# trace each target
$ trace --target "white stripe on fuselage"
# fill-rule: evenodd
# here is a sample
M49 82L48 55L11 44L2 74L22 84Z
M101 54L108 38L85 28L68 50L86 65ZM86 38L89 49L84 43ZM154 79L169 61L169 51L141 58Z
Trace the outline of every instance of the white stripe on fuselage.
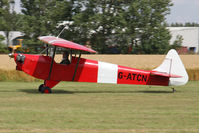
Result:
M119 66L114 64L102 62L99 61L98 64L98 72L97 83L115 83L116 85L117 81L118 67Z

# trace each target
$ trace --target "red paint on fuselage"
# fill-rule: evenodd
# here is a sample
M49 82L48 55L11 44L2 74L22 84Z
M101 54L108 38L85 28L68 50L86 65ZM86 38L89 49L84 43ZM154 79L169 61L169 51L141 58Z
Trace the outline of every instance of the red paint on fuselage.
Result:
M116 83L121 84L131 84L146 85L148 81L150 74L150 73L151 72L147 71L136 69L131 68L122 66L118 66L118 82Z
M25 56L25 61L22 63L16 61L16 56L19 54L15 54L14 56L17 66L18 70L21 70L30 75L37 78L42 79L46 81L46 85L51 88L55 85L61 81L72 81L75 71L76 66L79 58L73 57L70 65L60 64L55 62L53 63L52 72L50 78L51 79L48 79L50 68L50 66L52 58L48 56L38 55L32 55L24 54ZM157 85L168 86L169 81L169 77L160 76L156 75L151 75L151 71L148 71L131 68L122 66L118 66L117 80L117 84L127 84L148 85ZM80 59L74 80L74 81L83 82L97 82L98 74L98 61L91 60L82 58L80 58Z
M65 64L61 64L54 62L50 79L48 79L49 72L50 70L50 66L52 58L48 56L38 55L33 55L23 54L25 55L25 59L24 63L17 62L16 59L17 54L15 54L15 59L17 66L20 66L20 69L26 73L34 77L45 80L62 81L72 81L72 79L74 75L75 69L77 64L78 58L74 57L73 56L71 64L67 65ZM83 82L97 82L97 76L98 62L96 61L85 59L81 58L79 62L78 68L75 76L74 81Z
M151 72L153 71L149 71L137 69L122 66L118 66L118 82L116 83L121 84L129 84L146 85L153 85L168 86L169 82L169 77L166 77L158 75L151 75Z

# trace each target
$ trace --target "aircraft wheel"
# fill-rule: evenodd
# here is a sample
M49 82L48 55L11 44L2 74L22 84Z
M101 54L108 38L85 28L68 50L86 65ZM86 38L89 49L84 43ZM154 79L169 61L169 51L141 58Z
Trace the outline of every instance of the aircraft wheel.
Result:
M173 88L172 87L172 92L175 93L177 91Z
M41 84L38 89L39 92L43 91L42 90L43 87L44 89L44 84Z
M46 86L47 87L42 87L41 92L42 93L52 93L51 88L50 88Z

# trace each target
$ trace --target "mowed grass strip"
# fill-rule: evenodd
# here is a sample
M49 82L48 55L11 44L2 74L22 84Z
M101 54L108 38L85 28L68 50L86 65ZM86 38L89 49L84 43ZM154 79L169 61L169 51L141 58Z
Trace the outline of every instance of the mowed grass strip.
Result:
M85 83L78 83L64 82L59 84L54 88L52 94L42 94L38 93L37 89L41 82L0 82L0 132L34 132L49 133L54 132L95 133L99 133L104 132L113 133L146 132L199 132L199 88L198 90L199 82L197 81L193 81L182 87L176 87L177 93L171 93L171 89L168 87L156 87L148 88L148 86L120 85L105 84Z

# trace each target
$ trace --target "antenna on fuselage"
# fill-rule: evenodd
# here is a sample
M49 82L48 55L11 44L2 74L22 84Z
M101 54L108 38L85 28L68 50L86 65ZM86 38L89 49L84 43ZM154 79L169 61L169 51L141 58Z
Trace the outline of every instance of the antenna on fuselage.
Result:
M66 28L67 27L69 26L67 24L61 31L58 35L57 38L59 38L59 37L63 32Z

